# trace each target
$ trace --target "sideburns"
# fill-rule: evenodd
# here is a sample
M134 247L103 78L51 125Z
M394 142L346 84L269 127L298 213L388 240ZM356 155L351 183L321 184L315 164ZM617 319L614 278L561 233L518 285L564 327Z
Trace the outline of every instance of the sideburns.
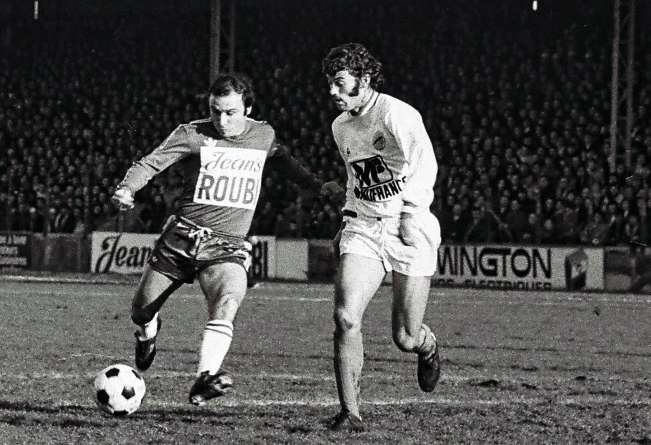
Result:
M354 86L349 94L350 97L356 97L359 95L360 91L360 79L356 78L355 81L355 86Z

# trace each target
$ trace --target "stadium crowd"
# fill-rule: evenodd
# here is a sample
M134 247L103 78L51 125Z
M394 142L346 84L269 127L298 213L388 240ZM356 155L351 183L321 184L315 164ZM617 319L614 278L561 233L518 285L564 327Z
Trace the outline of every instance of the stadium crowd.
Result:
M609 167L610 69L610 10L581 9L580 2L566 2L564 13L531 12L520 2L443 1L434 11L424 0L405 3L325 2L302 8L297 0L258 3L248 0L239 5L237 52L237 68L252 76L258 95L253 117L269 121L291 153L322 180L346 178L329 129L336 112L329 100L319 63L329 47L345 41L362 41L386 63L386 91L419 109L434 145L439 165L434 207L447 242L516 242L520 243L610 245L651 242L649 163L651 156L651 127L639 124L634 129L633 166L628 170L619 158L614 169ZM91 230L159 231L179 192L182 179L175 169L158 176L136 196L136 210L119 217L108 199L129 165L161 142L178 124L207 115L208 18L191 9L164 14L139 11L73 21L58 17L36 21L16 19L15 11L0 16L6 23L0 39L0 229L80 233ZM331 238L340 224L340 204L325 197L308 195L268 166L252 233L285 237ZM651 97L651 73L639 69L636 90L637 123L648 120ZM642 36L638 44L640 67L651 61Z

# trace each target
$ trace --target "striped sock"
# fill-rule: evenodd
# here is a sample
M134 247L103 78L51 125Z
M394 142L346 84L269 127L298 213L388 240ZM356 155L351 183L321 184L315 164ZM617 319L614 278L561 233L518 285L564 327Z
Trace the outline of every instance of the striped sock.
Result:
M233 325L230 321L224 320L213 320L208 322L204 330L200 353L199 363L197 371L197 376L206 371L213 375L218 372L229 349L231 344L233 333Z

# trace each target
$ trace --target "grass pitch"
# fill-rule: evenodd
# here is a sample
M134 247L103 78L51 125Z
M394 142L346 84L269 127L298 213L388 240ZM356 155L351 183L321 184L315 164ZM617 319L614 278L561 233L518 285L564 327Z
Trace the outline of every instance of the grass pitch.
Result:
M416 383L416 357L402 353L392 344L390 328L390 288L382 288L367 310L364 328L366 360L362 383L362 414L370 431L352 436L328 431L325 424L338 409L332 366L332 286L323 285L267 283L249 292L235 325L234 341L225 366L233 372L236 386L231 394L199 409L187 403L188 391L194 379L202 330L205 322L205 307L197 286L185 286L170 298L161 315L164 320L156 361L144 375L148 392L139 411L122 420L104 415L95 407L92 383L95 373L112 363L133 364L133 327L128 316L134 285L101 285L0 282L0 287L0 365L0 444L204 444L284 444L357 443L364 444L421 443L425 444L488 443L612 443L651 444L651 297L630 295L515 292L433 289L426 318L439 338L443 363L442 379L433 394L421 394Z

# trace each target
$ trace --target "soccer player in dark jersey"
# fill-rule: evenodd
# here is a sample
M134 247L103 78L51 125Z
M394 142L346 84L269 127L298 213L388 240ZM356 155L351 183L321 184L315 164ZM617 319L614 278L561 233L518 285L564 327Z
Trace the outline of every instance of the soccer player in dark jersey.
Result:
M143 274L132 303L131 319L137 325L135 363L140 370L148 370L156 354L156 337L161 327L159 311L169 296L184 283L192 283L196 277L207 300L208 320L203 334L196 380L190 391L190 403L202 406L207 400L225 394L233 384L232 376L221 367L231 344L234 320L247 288L247 266L251 246L246 240L260 192L262 172L267 159L276 158L276 164L299 184L317 190L321 184L276 143L274 130L269 124L248 118L254 103L254 92L248 79L240 74L222 74L213 83L209 92L210 117L178 126L159 147L133 164L118 187L112 199L123 210L133 207L133 196L154 176L173 164L180 163L185 181L183 191L176 208L166 224Z

